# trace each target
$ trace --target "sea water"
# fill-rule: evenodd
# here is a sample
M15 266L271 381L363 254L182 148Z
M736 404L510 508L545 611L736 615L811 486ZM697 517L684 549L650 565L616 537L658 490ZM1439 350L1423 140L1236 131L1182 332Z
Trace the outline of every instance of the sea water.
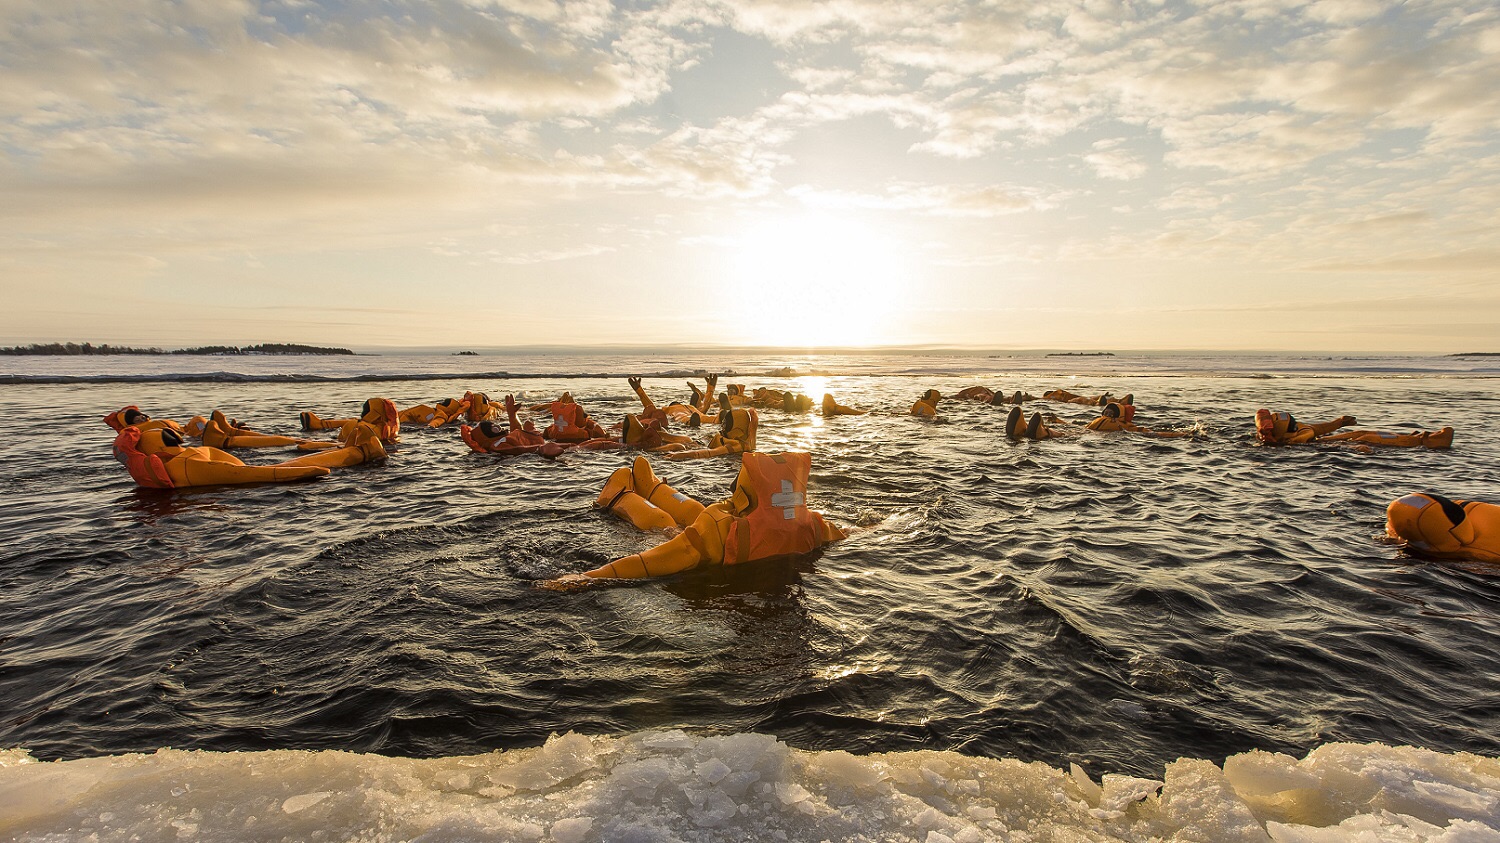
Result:
M439 357L7 358L0 360L0 474L7 504L0 512L0 748L0 837L19 839L762 840L1500 840L1499 570L1411 558L1381 539L1385 504L1413 489L1500 502L1494 358L952 355L733 355L670 352ZM811 503L853 533L811 558L559 595L536 583L662 542L590 507L605 477L632 456L622 451L505 459L469 452L454 430L406 429L390 460L298 484L140 492L112 457L101 416L129 403L178 420L219 408L268 432L296 434L298 410L344 415L375 394L405 406L478 390L543 402L566 388L606 423L639 406L622 377L639 373L658 404L689 395L684 380L706 371L735 372L724 380L834 396L875 413L837 418L761 411L760 449L812 452ZM1135 394L1139 423L1198 434L1163 440L1120 434L1012 444L1001 434L1002 408L945 401L935 424L905 413L925 388L950 394L975 383L1006 391ZM1288 410L1309 421L1355 414L1362 429L1457 429L1452 451L1256 446L1250 420L1258 407ZM737 468L731 459L676 463L652 457L658 475L705 503L724 496ZM1037 401L1034 408L1085 422L1088 408ZM273 462L294 451L239 452L248 462Z

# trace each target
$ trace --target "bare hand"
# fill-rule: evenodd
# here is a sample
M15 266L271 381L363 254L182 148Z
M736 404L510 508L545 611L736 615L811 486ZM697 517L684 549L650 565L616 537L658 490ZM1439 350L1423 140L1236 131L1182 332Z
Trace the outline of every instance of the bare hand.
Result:
M594 578L580 573L570 573L557 578L536 582L536 587L541 589L566 593L575 592L588 587L594 582Z

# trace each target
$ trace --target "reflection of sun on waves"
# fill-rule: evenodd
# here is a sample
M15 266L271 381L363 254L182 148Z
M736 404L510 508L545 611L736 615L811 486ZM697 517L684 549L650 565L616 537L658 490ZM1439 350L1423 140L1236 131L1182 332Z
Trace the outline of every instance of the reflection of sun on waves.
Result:
M739 340L760 346L866 346L899 340L899 317L909 305L907 259L895 237L857 221L816 213L768 219L743 231L738 237L732 277L736 288L745 292L737 304Z
M793 381L796 390L811 397L818 401L827 390L827 378L822 376L801 376Z

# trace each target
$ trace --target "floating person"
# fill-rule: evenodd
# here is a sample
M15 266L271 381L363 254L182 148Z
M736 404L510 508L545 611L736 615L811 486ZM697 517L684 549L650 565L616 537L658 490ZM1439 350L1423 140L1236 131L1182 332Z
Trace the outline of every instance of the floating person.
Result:
M385 460L388 455L385 449L380 428L371 422L355 421L341 427L337 443L322 443L326 450L285 461L279 465L292 467L301 466L319 466L329 468L343 468ZM395 410L392 404L389 410Z
M1194 435L1194 431L1161 431L1133 424L1131 420L1135 410L1134 406L1111 402L1105 405L1099 416L1085 425L1086 430L1105 433L1125 431L1145 435L1149 435L1164 438L1189 437Z
M779 408L783 406L784 395L783 391L762 387L756 387L751 394L751 405L758 408Z
M659 419L665 423L674 417L667 411L656 406L644 390L642 383L642 377L627 377L627 382L642 404L643 410L640 415L642 419ZM701 416L701 411L696 407L674 402L673 406L682 408L682 421L686 421L696 415Z
M1357 423L1353 416L1342 416L1332 421L1314 424L1299 423L1290 413L1276 412L1262 409L1257 411L1255 419L1257 438L1263 443L1275 445L1342 442L1358 445L1385 447L1424 447L1432 449L1446 449L1451 447L1454 436L1453 427L1445 427L1437 431L1413 431L1407 434L1367 430L1339 431L1340 428Z
M469 408L467 399L444 398L431 405L421 404L399 411L398 417L401 423L427 426L435 429L460 419Z
M1036 400L1034 396L1017 390L1010 395L1006 395L983 386L972 386L962 390L954 395L954 399L976 401L993 405L1010 404L1018 404Z
M707 413L695 406L674 401L661 410L670 420L695 429L706 424L710 425L717 424L719 420L717 413Z
M546 410L551 414L552 423L542 431L542 435L547 439L564 443L580 443L592 439L607 439L607 435L603 429L574 398L570 392L564 391L558 399L546 404L534 405L531 410Z
M983 386L977 385L962 389L951 397L957 400L976 401L983 403L994 403L994 399L997 393Z
M910 407L910 414L923 418L936 418L938 410L938 404L943 398L937 389L929 389Z
M780 409L788 412L799 413L809 412L815 405L812 399L805 394L790 392L782 392Z
M382 397L372 397L363 402L359 418L322 419L313 412L305 411L299 414L302 430L342 430L357 422L364 422L374 427L383 444L390 445L399 443L400 414L396 409L394 402Z
M465 420L471 424L475 424L496 418L501 415L502 408L500 404L491 401L486 393L466 391L463 399L466 405L464 416Z
M666 422L661 418L654 417L650 418L627 413L621 421L619 443L626 447L655 452L666 452L685 451L690 449L697 443L690 437L666 431Z
M731 406L738 407L744 407L755 406L755 400L753 395L749 392L744 384L730 384L727 390L730 400Z
M639 457L626 478L618 470L606 484L601 501L609 494L611 501L599 504L634 523L651 501L677 501L671 510L660 506L662 516L650 516L652 525L672 526L691 515L692 519L678 535L645 552L618 559L593 570L538 583L540 587L562 591L578 589L598 579L634 579L665 576L704 565L730 566L778 557L805 554L847 537L845 532L805 505L811 456L800 452L774 454L746 453L728 498L695 512L678 498L688 499L651 474L641 476Z
M1324 435L1330 434L1343 427L1356 423L1356 417L1344 415L1330 421L1310 424L1300 422L1290 413L1261 409L1256 412L1255 419L1256 436L1261 442L1273 445L1304 444Z
M1088 406L1104 406L1112 400L1109 393L1105 392L1095 396L1088 396L1078 395L1062 389L1047 391L1042 396L1043 400L1055 401L1078 404ZM1128 394L1119 399L1117 403L1126 404L1133 404L1133 395Z
M1105 405L1099 416L1082 426L1062 420L1055 415L1044 417L1040 412L1034 412L1028 421L1024 417L1021 407L1015 405L1009 412L1005 426L1006 435L1013 440L1026 439L1040 440L1073 436L1085 431L1105 433L1118 432L1128 432L1162 438L1194 437L1194 431L1161 431L1133 424L1130 420L1134 415L1134 406L1111 402Z
M744 407L730 407L727 394L721 394L718 416L720 431L710 438L707 448L669 453L666 458L673 460L686 460L747 453L755 450L758 416L755 409Z
M812 399L799 392L788 392L778 389L771 389L761 386L756 388L748 402L735 402L731 397L730 402L732 406L741 407L751 405L767 410L784 410L789 413L806 413L816 406Z
M186 446L181 434L169 428L142 429L136 426L126 426L113 443L114 456L124 465L139 487L154 489L170 489L197 486L299 481L330 474L330 467L304 464L247 465L234 456L212 446Z
M492 420L481 421L475 428L465 424L460 427L460 437L475 452L508 456L535 453L550 459L555 458L566 450L565 446L547 440L531 421L520 422L517 415L517 405L513 395L506 395L503 402L509 421L509 429L503 428Z
M142 430L165 429L171 429L180 434L186 433L184 427L177 422L169 419L153 419L135 405L129 405L119 410L106 414L103 418L104 423L118 433L128 427L136 427Z
M1500 563L1500 506L1489 503L1451 499L1432 493L1412 493L1391 502L1387 508L1387 536L1404 543L1406 549L1417 555L1440 559L1465 560Z
M829 393L825 393L822 399L821 406L822 414L826 417L849 415L863 415L869 413L869 409L859 409L842 405Z
M261 433L235 420L228 419L222 411L214 410L209 417L194 416L185 427L187 434L201 439L204 445L217 448L298 447L304 450L318 450L337 447L334 443Z

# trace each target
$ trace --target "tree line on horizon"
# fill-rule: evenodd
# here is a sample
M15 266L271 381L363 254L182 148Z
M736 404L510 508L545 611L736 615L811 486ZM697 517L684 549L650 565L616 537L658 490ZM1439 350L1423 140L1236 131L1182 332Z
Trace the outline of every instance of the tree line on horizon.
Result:
M354 355L350 349L296 344L268 343L243 347L231 346L212 346L167 350L157 347L141 348L106 344L78 343L58 343L32 344L25 346L0 347L0 355L73 356L96 355L237 355L254 354L277 355Z

